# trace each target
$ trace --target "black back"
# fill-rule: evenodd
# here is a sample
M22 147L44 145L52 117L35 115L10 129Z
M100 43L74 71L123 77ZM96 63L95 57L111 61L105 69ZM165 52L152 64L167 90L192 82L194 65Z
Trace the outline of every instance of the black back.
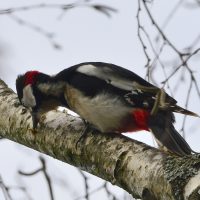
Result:
M88 76L85 74L76 71L80 66L85 65L93 65L96 67L102 68L103 67L107 67L111 69L114 74L120 77L133 81L135 81L145 86L154 86L149 83L134 73L128 70L113 64L98 62L87 62L85 63L81 63L77 65L75 65L62 71L55 76L55 79L66 81L70 84L79 89L85 92L85 95L90 96L94 96L105 89L111 92L113 92L117 94L122 95L127 93L127 90L124 90L116 87L110 84L109 85L109 80L98 79L98 78L92 76Z
M87 63L82 63L73 66L64 70L57 74L54 78L56 80L62 80L67 82L84 93L86 96L95 97L93 96L100 94L98 93L105 92L111 94L117 95L118 97L123 99L125 103L130 103L131 106L135 106L143 108L144 106L144 101L148 102L149 108L150 110L154 104L154 98L156 94L145 92L140 93L139 91L135 90L133 94L131 90L128 90L122 89L111 84L109 84L109 79L106 80L78 72L77 69L82 66L85 65L92 65L98 68L101 68L101 70L104 70L104 68L109 69L109 73L119 78L127 80L132 82L136 82L140 84L141 85L148 87L156 87L151 84L131 71L128 70L119 66L113 64L98 62L85 62ZM171 101L177 102L175 100L167 95L168 99ZM106 69L105 72L106 74Z

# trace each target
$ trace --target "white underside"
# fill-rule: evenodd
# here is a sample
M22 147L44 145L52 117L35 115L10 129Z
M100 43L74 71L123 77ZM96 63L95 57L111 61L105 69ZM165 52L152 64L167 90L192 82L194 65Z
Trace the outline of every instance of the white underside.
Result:
M131 108L122 103L120 99L118 97L114 97L106 93L102 93L98 95L91 99L91 98L83 96L81 92L74 88L68 85L66 89L65 96L66 100L73 111L80 115L83 118L92 124L96 126L96 128L103 132L107 132L115 130L121 126L121 122L124 117L128 116L130 109ZM69 97L70 95L70 99L69 101Z

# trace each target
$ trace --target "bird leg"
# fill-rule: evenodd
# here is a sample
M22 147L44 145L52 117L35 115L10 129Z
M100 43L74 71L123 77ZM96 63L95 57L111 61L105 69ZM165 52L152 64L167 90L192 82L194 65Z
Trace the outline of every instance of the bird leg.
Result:
M79 139L77 140L76 145L76 150L78 146L78 144L81 140L87 136L87 133L91 127L90 126L89 122L87 122L87 121L83 119L84 124L85 126L81 133L81 135Z
M34 134L38 133L37 132L37 128L39 121L39 117L37 112L32 111L31 114L32 118L33 128L29 128L30 131Z

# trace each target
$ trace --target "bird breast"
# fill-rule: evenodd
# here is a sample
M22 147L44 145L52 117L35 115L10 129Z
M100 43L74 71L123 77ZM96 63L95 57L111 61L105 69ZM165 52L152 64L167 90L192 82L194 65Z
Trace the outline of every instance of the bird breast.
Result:
M96 128L102 132L112 132L112 131L116 132L120 128L123 121L125 119L130 115L131 109L131 108L124 103L119 96L114 96L105 92L103 92L93 97L90 97L86 96L80 91L68 84L65 91L64 95L67 102L71 110L75 112L80 115L83 119L87 120L89 123L93 124Z

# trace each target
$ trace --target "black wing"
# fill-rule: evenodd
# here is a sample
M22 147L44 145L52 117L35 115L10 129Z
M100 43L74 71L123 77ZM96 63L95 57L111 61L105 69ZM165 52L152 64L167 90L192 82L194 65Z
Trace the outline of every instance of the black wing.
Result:
M134 73L124 68L111 64L99 62L86 62L88 63L83 63L76 65L64 70L57 75L56 78L61 79L66 81L74 87L81 91L87 96L93 97L103 92L104 92L119 96L121 98L128 104L135 107L147 108L151 109L154 105L156 93L155 92L145 91L138 89L137 85L143 86L149 88L153 88L158 89L157 87L151 84L140 77ZM168 101L175 103L177 102L168 95L166 94Z

